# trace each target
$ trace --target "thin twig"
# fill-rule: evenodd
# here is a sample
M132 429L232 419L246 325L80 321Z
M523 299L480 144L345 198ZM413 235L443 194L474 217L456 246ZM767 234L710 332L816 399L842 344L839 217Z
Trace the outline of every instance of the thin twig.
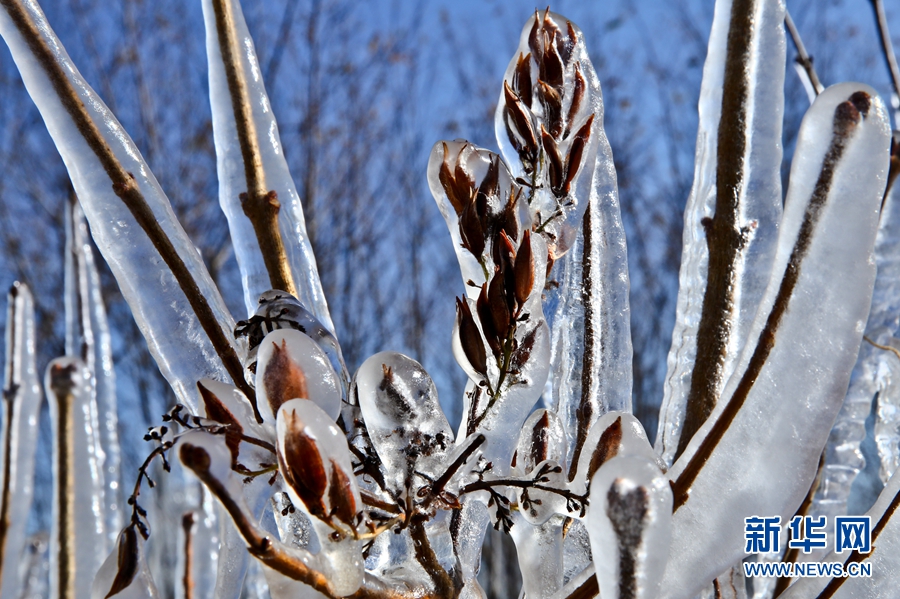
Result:
M23 7L22 0L0 0L17 30L44 71L66 112L110 179L114 193L121 199L174 276L197 318L234 383L250 400L259 419L254 389L245 381L242 365L228 332L217 319L208 299L204 295L189 269L158 221L131 173L127 172L108 144L89 114L83 101L39 30L28 10Z
M268 190L248 88L238 44L232 0L212 0L220 51L231 99L237 135L243 159L247 190L240 198L243 211L253 226L272 287L296 296L297 292L280 229L278 217L280 206L276 192Z
M184 570L182 578L183 594L183 599L194 599L194 582L193 577L194 555L194 549L193 545L195 517L193 511L186 511L182 517L182 524L184 535Z
M876 19L882 45L883 53L889 70L893 85L895 97L900 101L900 68L893 48L884 7L882 0L871 0Z
M16 377L22 366L15 361L21 355L18 338L21 334L24 343L24 331L18 331L16 326L19 316L17 298L19 291L19 283L14 283L9 292L9 303L7 323L6 371L9 377L3 390L3 401L6 408L4 415L2 432L3 436L2 443L4 448L2 497L0 502L0 584L2 582L8 535L11 524L11 507L12 475L13 425L16 420L17 399L22 387Z
M888 345L884 345L877 343L867 336L864 336L863 339L870 344L879 349L891 352L900 360L900 350L894 347Z
M808 54L798 30L787 8L785 11L785 23L788 31L797 51L796 63L802 67L807 77L809 86L813 91L815 96L824 91L824 87L819 79L814 67L812 57Z

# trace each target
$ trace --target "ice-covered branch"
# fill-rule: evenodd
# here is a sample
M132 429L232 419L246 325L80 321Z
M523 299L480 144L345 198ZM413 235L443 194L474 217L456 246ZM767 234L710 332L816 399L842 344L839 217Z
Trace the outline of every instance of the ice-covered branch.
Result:
M27 285L17 282L10 287L6 322L5 377L3 392L3 417L0 438L2 449L2 494L0 498L0 597L7 599L17 598L24 582L20 566L26 543L25 530L34 492L34 462L38 430L38 418L43 397L38 379L36 363L34 303Z
M781 140L785 52L783 3L777 0L718 0L716 6L700 97L694 181L685 211L682 258L676 314L656 447L670 465L713 409L733 368L738 351L744 344L763 291L774 251L781 211Z
M883 0L871 0L872 6L875 13L876 22L879 32L884 57L892 80L894 100L893 104L895 111L898 110L898 103L900 103L900 71L890 35L887 18L885 13ZM897 124L895 114L895 127Z
M808 54L799 32L791 16L789 11L785 8L785 25L797 52L797 56L795 60L795 65L809 97L810 103L814 101L815 97L824 90L813 65L813 58Z
M251 398L254 390L246 383L231 331L233 322L195 247L174 216L170 204L133 143L112 114L77 71L37 5L19 0L3 0L0 31L8 44L25 82L68 168L98 246L111 267L160 368L184 403L193 403L193 383L204 377L223 378L228 376ZM186 336L194 343L183 343Z

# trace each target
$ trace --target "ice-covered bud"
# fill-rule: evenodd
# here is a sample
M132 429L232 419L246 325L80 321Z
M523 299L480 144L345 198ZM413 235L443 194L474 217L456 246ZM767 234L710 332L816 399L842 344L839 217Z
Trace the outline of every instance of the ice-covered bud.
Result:
M591 481L590 507L586 521L600 594L605 599L648 599L657 597L668 554L671 532L672 494L668 481L656 464L640 457L622 457L612 458L601 467Z
M100 568L94 579L91 591L91 599L108 599L114 597L118 599L156 599L159 595L148 566L144 549L144 540L134 526L128 526L120 534L115 548Z
M640 457L657 464L660 469L664 469L664 464L654 451L640 421L631 414L623 412L609 412L601 417L591 428L581 450L580 455L573 456L573 460L578 459L574 469L570 471L570 480L576 492L584 492L586 486L603 464L616 457L623 456Z
M457 317L454 335L454 350L458 346L462 352L454 352L460 365L470 374L470 378L478 380L486 378L488 373L487 366L487 356L482 336L466 298L461 299L457 298Z
M433 480L441 475L447 453L454 445L454 434L439 404L436 386L421 364L402 354L394 352L381 352L365 360L354 379L363 416L372 442L384 466L389 484L400 490L409 485L425 484L428 480L417 475L421 473Z
M545 488L564 489L566 485L565 475L561 464L565 464L566 448L566 438L563 426L556 413L543 409L534 411L526 421L519 436L518 444L511 463L511 473L517 476L531 477L535 484L534 488L516 488L516 498L523 516L530 524L541 525L556 513L567 513L567 503L566 498ZM581 503L577 506L571 506L580 512Z
M357 515L362 505L356 480L354 476L346 439L328 414L311 401L303 399L293 399L280 406L277 419L277 453L280 471L287 485L288 493L295 505L304 505L311 515L327 523L340 522L339 528L344 531L355 530L358 520Z
M256 378L257 400L263 420L268 423L274 422L274 416L282 404L291 399L308 399L313 401L335 421L339 413L342 395L340 382L327 356L311 338L297 330L279 329L266 336L259 348Z
M293 329L305 334L316 343L327 356L336 373L341 376L342 390L346 391L345 387L349 382L349 377L337 339L297 298L283 291L270 289L259 297L259 307L249 319L237 323L235 329L235 338L246 338L248 345L248 355L245 361L245 368L248 379L252 384L255 380L259 348L267 334L279 329Z

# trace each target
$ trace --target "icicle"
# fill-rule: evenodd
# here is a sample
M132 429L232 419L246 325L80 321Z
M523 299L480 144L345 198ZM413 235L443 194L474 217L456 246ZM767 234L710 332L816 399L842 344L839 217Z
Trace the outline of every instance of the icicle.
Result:
M563 537L562 532L565 516L557 515L539 525L533 525L520 517L509 532L515 542L519 567L523 580L523 591L526 597L537 599L549 598L563 586Z
M593 560L601 596L605 599L633 598L648 599L658 596L663 572L666 564L671 532L672 494L669 482L654 463L641 458L623 456L614 458L603 465L592 478L590 486L590 504L586 524L590 537Z
M90 375L85 365L79 359L66 357L53 360L48 367L45 382L45 391L50 399L50 411L55 441L53 445L54 459L53 521L50 552L51 572L51 594L62 599L72 599L89 595L94 574L103 562L106 553L103 506L96 491L100 472L100 465L94 452L94 430L89 405L91 396Z
M2 507L2 521L9 524L0 534L0 581L0 598L5 599L18 599L21 589L27 584L20 567L26 548L25 530L34 492L34 461L42 396L36 365L34 306L32 295L26 285L16 282L9 290L6 327L2 433L0 431L3 494L0 503Z
M359 402L369 435L384 467L389 487L403 494L409 484L413 490L438 478L447 464L446 457L454 442L454 436L438 401L437 391L430 377L421 365L413 359L395 352L381 352L367 359L359 369L354 380L358 392ZM417 452L408 454L405 450L414 446Z
M119 599L156 599L160 596L148 567L144 547L144 540L134 527L129 526L122 531L115 548L97 572L92 585L90 595L77 595L81 597L90 597L94 599L105 599L112 597Z
M116 426L115 383L110 352L110 338L95 265L88 230L81 208L73 194L66 204L65 292L66 334L66 355L81 357L89 371L91 395L87 407L91 424L91 443L99 471L94 479L96 500L102 508L108 543L104 549L104 553L112 548L122 525L119 499L121 495L117 479L120 448L117 441L117 432L106 419L112 409L113 426ZM113 452L112 480L107 481L108 461L105 448ZM101 418L99 404L101 391L104 396L104 412ZM104 331L95 331L95 326Z
M736 194L738 205L734 219L745 244L735 265L733 282L729 285L733 326L727 342L727 354L715 377L719 391L734 369L736 356L748 340L749 330L766 286L776 244L782 201L781 178L783 90L785 68L784 7L783 0L718 0L716 4L700 95L694 183L685 210L682 258L676 314L656 443L667 464L672 464L678 449L697 352L697 337L707 285L708 252L706 224L715 216L718 193ZM739 44L729 47L732 26L750 32L745 55L737 52ZM726 57L733 52L735 64L726 75ZM722 121L723 101L731 102L725 113L730 117ZM733 147L718 148L723 138ZM736 179L718 181L717 176L727 175ZM730 94L723 97L727 76ZM753 25L737 22L745 16Z
M758 515L780 515L783 521L791 516L809 490L828 430L845 396L871 302L875 273L872 255L879 209L887 172L890 135L885 106L870 87L849 83L831 87L818 97L801 125L772 275L759 313L753 324L748 343L716 409L669 472L675 488L672 550L663 587L664 598L693 594L743 556L743 518ZM723 488L730 489L727 502L722 495Z
M179 224L166 197L129 136L77 70L35 2L22 9L19 3L0 12L0 32L9 46L32 98L36 103L68 169L98 248L111 268L160 369L182 402L193 408L193 384L204 377L226 380L230 374L239 386L243 383L232 333L233 321L196 248Z
M284 156L277 124L266 92L253 42L248 32L239 1L215 0L229 5L236 31L237 65L246 84L251 108L251 123L265 180L266 191L276 191L280 209L278 216L279 226L299 299L331 333L335 332L325 299L307 232L302 206ZM206 29L209 82L218 170L220 204L228 220L236 257L242 274L245 302L248 314L255 312L257 298L272 287L256 235L251 222L242 210L240 196L248 187L228 81L223 62L214 0L203 0L203 10Z

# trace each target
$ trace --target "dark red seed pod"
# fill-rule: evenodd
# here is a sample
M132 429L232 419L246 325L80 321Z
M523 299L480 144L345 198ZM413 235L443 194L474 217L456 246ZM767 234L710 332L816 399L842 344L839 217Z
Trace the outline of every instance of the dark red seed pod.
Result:
M302 501L312 515L321 518L327 517L323 497L327 488L327 476L321 456L315 441L304 432L302 422L295 411L289 409L284 415L287 419L288 431L284 438L283 450L278 453L280 470L286 482Z
M521 100L526 107L531 108L532 104L531 62L531 54L529 53L524 55L520 53L514 73L513 78L513 87Z
M457 311L458 327L461 345L466 358L474 370L483 376L487 377L487 357L480 333L467 301L457 298Z
M563 184L564 169L562 159L557 145L552 135L541 125L541 133L542 143L548 162L548 173L551 190L558 197L560 196Z
M492 321L499 337L504 340L509 333L511 321L511 315L504 287L504 278L502 272L498 269L488 286L487 297Z
M566 120L566 127L570 128L576 117L583 101L586 88L586 80L581 72L580 63L576 63L574 69L574 75L572 99L569 108Z
M530 116L530 111L524 107L521 101L516 95L510 87L508 83L504 80L504 93L506 109L522 140L525 149L532 152L537 147L537 143L535 133Z
M502 340L495 324L491 306L488 297L488 283L482 285L480 294L476 302L476 308L478 316L482 326L482 331L495 358L499 358L502 353Z
M340 521L354 528L357 511L357 508L353 494L350 479L333 458L331 461L331 474L329 486L329 501L331 508L331 514Z
M562 97L555 89L540 79L538 82L538 92L545 114L544 119L548 126L550 132L554 138L559 138L563 132L562 109Z
M575 136L570 147L566 162L566 175L562 190L564 195L569 193L571 185L580 168L584 150L590 138L592 124L594 116L593 113L578 131Z
M484 252L486 246L484 229L478 215L475 203L470 203L464 210L459 220L459 226L461 239L463 247L467 249L477 258L481 258Z
M517 303L523 305L531 293L534 285L534 259L531 240L531 231L527 229L524 233L515 262L515 292Z

